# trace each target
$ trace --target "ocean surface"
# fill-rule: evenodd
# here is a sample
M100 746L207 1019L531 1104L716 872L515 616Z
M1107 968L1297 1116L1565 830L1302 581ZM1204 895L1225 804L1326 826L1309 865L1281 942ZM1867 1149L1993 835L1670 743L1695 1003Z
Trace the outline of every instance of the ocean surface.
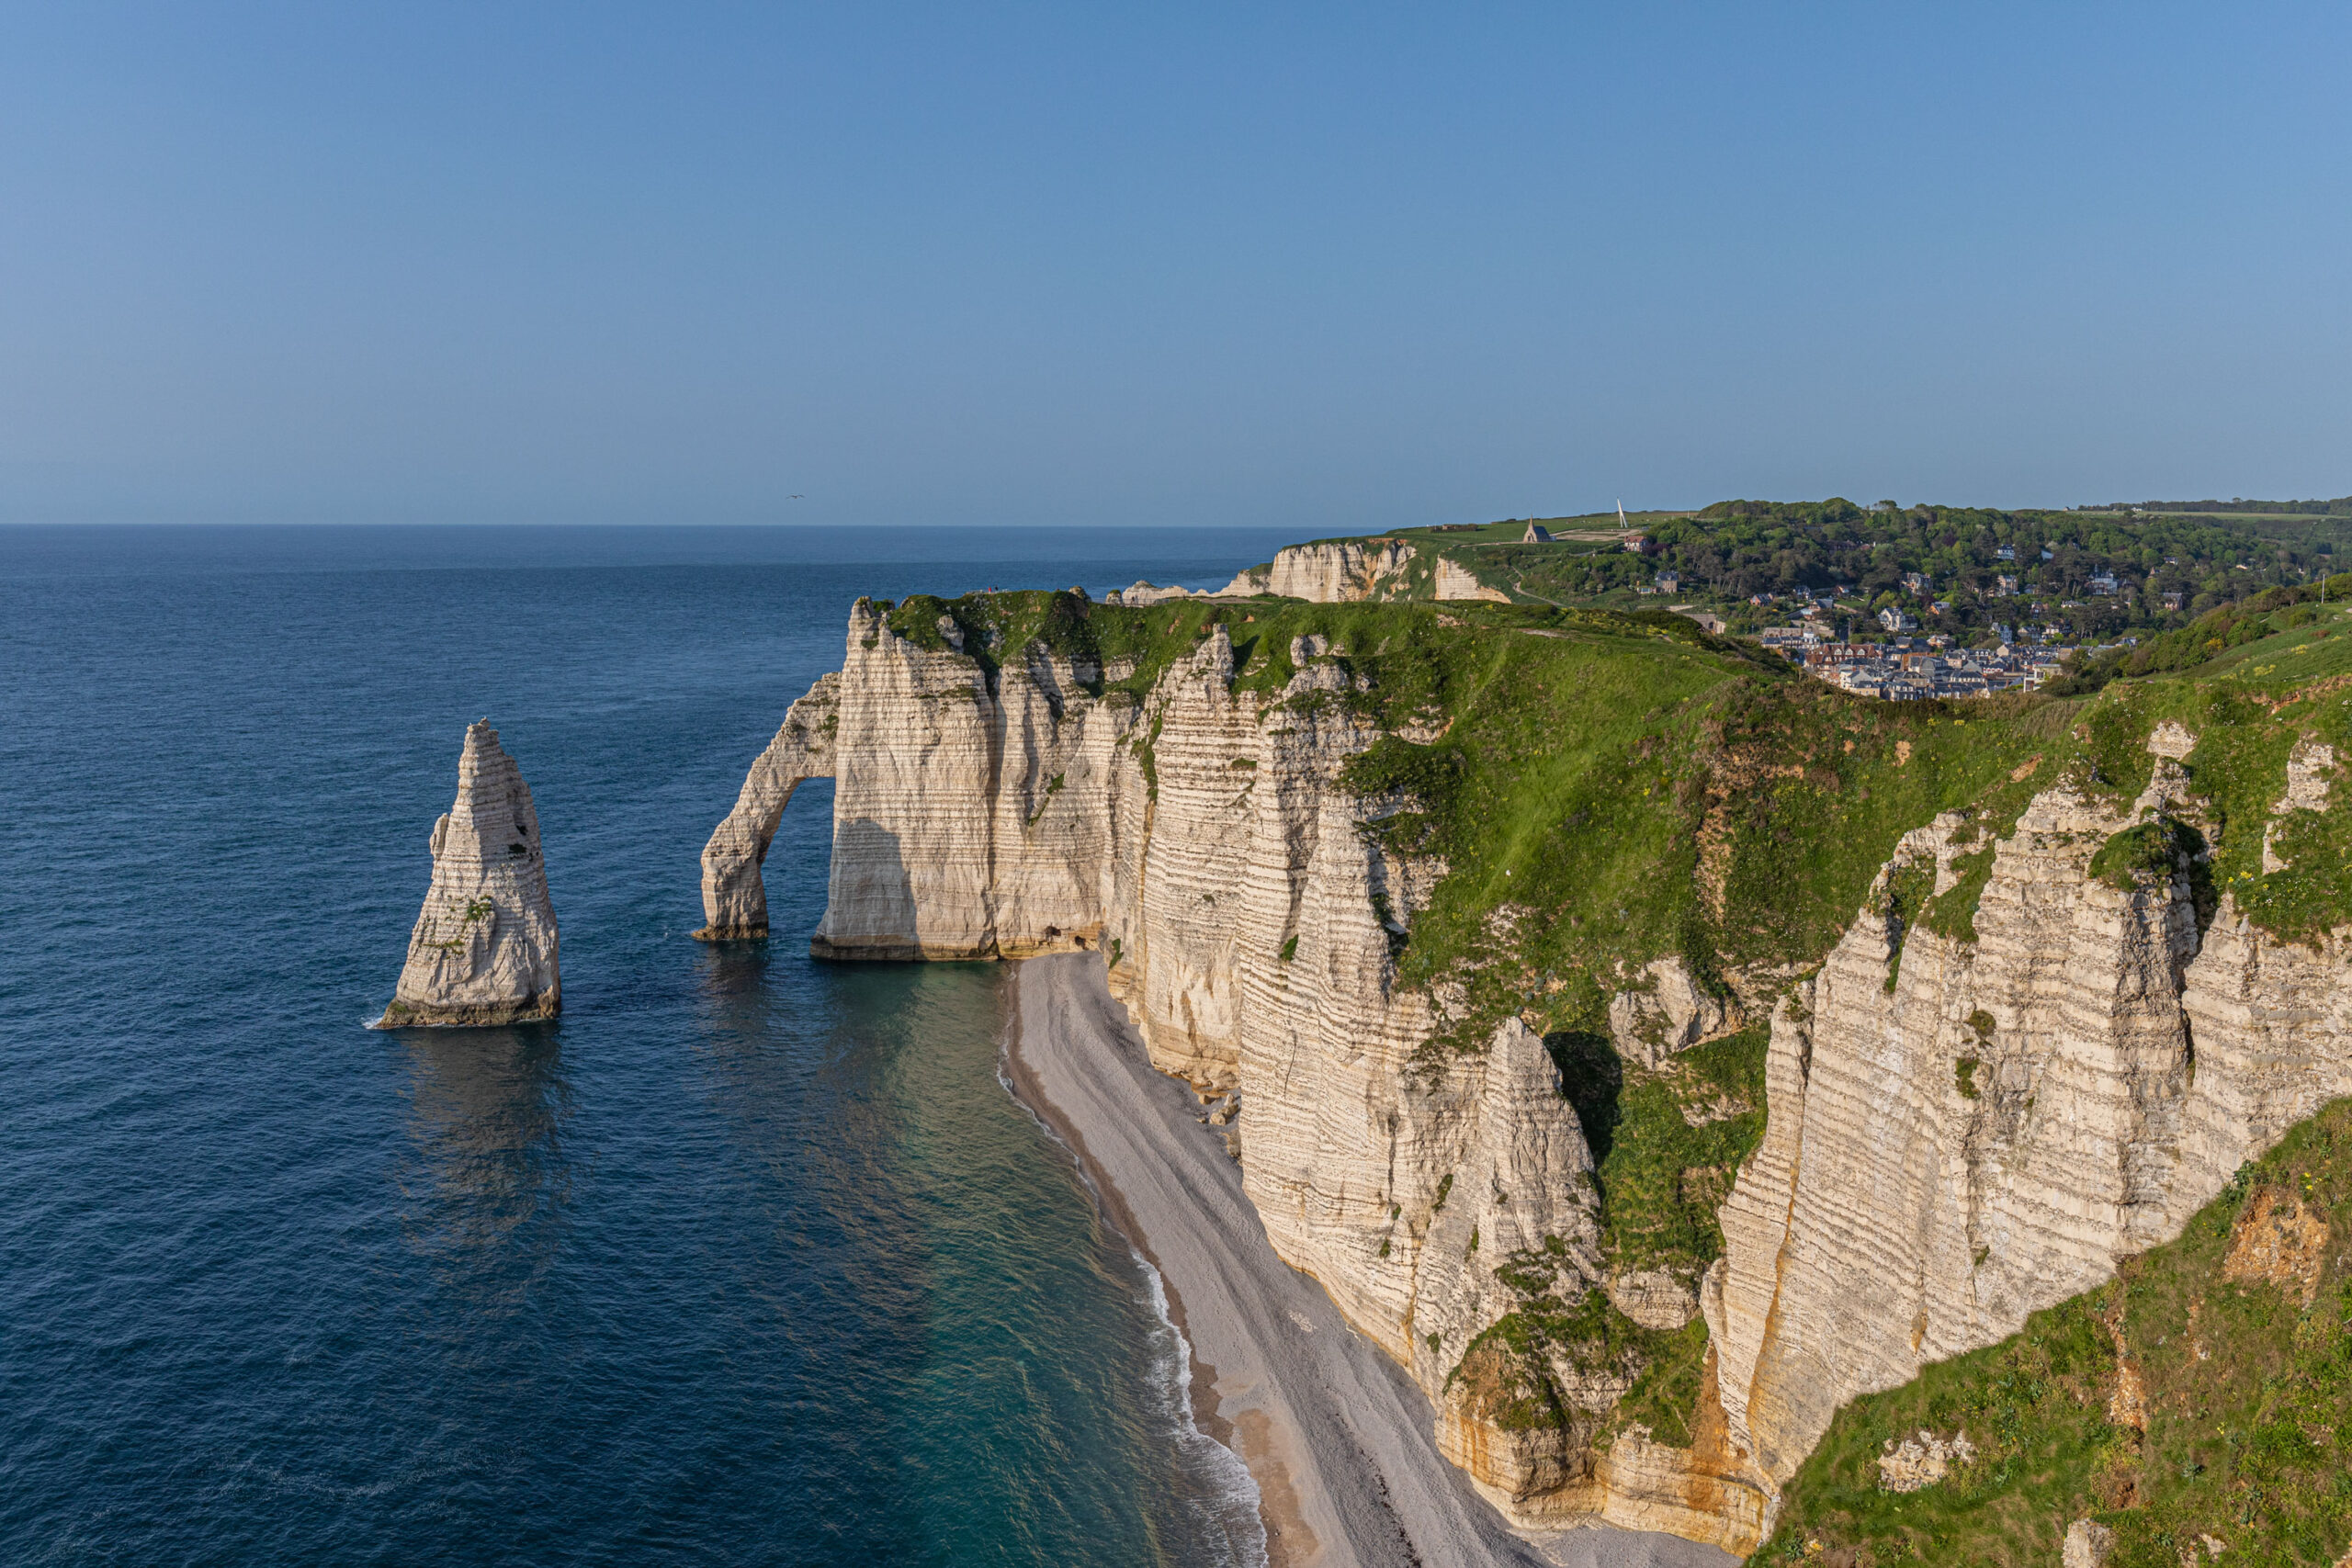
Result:
M985 587L1216 583L1288 539L1261 530L0 527L0 1560L14 1564L1224 1564L1261 1555L1246 1475L1187 1424L1182 1361L1148 1273L1100 1223L1069 1159L999 1082L1008 975L996 965L822 965L806 954L822 905L831 785L803 788L767 861L772 942L699 945L698 851L791 700L839 659L851 599ZM375 1032L429 876L428 832L452 799L464 725L487 715L535 791L562 938L563 1019L516 1031Z

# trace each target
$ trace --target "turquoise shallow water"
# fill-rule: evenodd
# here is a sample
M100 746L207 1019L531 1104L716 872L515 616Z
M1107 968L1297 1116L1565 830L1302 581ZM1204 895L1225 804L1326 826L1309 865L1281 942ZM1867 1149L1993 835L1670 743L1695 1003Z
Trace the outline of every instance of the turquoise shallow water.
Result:
M777 941L719 949L697 944L696 852L789 701L837 659L854 593L1223 578L1284 541L1242 532L224 529L0 532L0 1046L10 1101L0 1141L0 1558L68 1563L1224 1563L1248 1557L1251 1524L1228 1457L1182 1429L1179 1359L1145 1272L1098 1221L1069 1160L997 1081L1007 976L990 965L825 966L805 956L821 904L830 794L803 790L767 865ZM429 870L425 836L451 796L463 723L488 714L535 789L563 939L565 1018L537 1030L374 1033L359 1027L388 997Z

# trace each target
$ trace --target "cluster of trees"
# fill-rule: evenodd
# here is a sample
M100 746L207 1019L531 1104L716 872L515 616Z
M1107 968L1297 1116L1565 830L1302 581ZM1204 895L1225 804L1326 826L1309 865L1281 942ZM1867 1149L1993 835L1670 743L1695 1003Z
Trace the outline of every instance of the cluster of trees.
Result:
M2064 675L2046 688L2057 695L2075 695L2096 692L2119 676L2172 671L2195 667L2224 651L2311 621L2316 613L2309 606L2331 588L2340 596L2347 585L2343 578L2317 585L2270 589L2254 597L2223 605L2131 648L2117 648L2095 657L2086 650L2074 657Z
M2228 502L2220 501L2120 502L2110 503L2113 509L2188 513L2212 513L2270 515L2352 517L2352 496L2327 500L2287 501L2273 502L2233 499Z
M1723 502L1689 516L1653 524L1641 554L1614 549L1578 554L1540 546L1510 548L1503 565L1530 591L1565 602L1651 585L1662 570L1677 573L1676 596L1736 609L1754 595L1832 591L1872 608L1898 602L1939 630L1987 629L1995 621L2062 624L2075 635L2093 637L2175 624L2276 585L2303 581L2330 549L2264 536L2248 525L2182 515L2143 518L1922 505L1862 507L1840 497L1816 502ZM2103 575L2117 579L2117 592L2099 593L2091 582ZM1933 599L1950 606L1930 623L1923 611ZM1924 593L1905 580L1920 575L1928 581ZM1778 620L1769 610L1740 619ZM2003 590L2004 577L2017 580L2014 595Z

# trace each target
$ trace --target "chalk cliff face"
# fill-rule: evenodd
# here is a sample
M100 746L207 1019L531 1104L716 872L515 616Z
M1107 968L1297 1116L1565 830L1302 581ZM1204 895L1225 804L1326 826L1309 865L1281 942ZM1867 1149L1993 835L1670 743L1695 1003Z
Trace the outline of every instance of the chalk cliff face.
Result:
M1509 602L1510 594L1483 583L1474 571L1443 554L1432 554L1427 584L1417 584L1408 570L1419 557L1415 546L1399 540L1373 538L1291 547L1279 551L1271 565L1240 572L1221 592L1226 597L1270 593L1319 604L1429 597L1442 601ZM1137 598L1131 589L1124 601L1130 604L1155 601ZM1167 591L1152 591L1162 598Z
M1223 592L1228 595L1268 593L1321 603L1349 602L1396 596L1391 591L1416 552L1412 546L1395 539L1375 539L1339 541L1287 547L1278 552L1271 567L1240 572Z
M764 937L767 933L766 900L760 871L782 816L798 784L808 778L831 776L833 740L838 723L839 673L828 673L818 680L808 694L792 705L773 740L750 770L733 810L721 823L703 852L703 889L708 923L693 934L704 940Z
M1846 1400L1909 1381L1924 1365L2007 1337L2034 1312L2106 1280L2121 1258L2172 1237L2239 1168L2328 1099L2352 1091L2352 960L2339 936L2312 948L2282 944L2248 925L2225 893L2200 939L2189 865L2124 889L2091 874L2090 863L2109 836L2162 808L2194 818L2182 770L2165 759L2140 799L2120 808L2060 785L2039 795L1996 852L1969 944L1865 913L1772 1020L1767 1134L1721 1214L1728 1248L1702 1295L1720 1361L1720 1394L1731 1442L1776 1483L1792 1474ZM1934 863L1940 886L1952 885L1958 817L1907 835L1895 863Z
M1514 1519L1556 1525L1579 1513L1749 1551L1770 1528L1776 1493L1845 1402L2018 1330L2027 1314L2103 1281L2122 1258L2166 1239L2251 1156L2352 1082L2352 944L2282 945L2199 890L2195 863L2115 882L2091 869L2111 835L2146 820L2205 821L2184 767L2196 738L2160 727L2150 785L2129 804L2062 782L2044 788L1997 840L1956 811L1910 831L1836 948L1772 1010L1766 1134L1720 1213L1726 1249L1697 1292L1710 1341L1690 1448L1610 1427L1638 1367L1546 1350L1557 1418L1523 1420L1523 1374L1490 1330L1524 1307L1535 1275L1566 1302L1596 1286L1644 1328L1670 1332L1693 1310L1687 1282L1604 1274L1591 1156L1542 1040L1510 1019L1476 1055L1425 1051L1447 1002L1396 985L1396 947L1446 872L1442 862L1389 853L1365 826L1396 806L1340 786L1343 765L1379 739L1345 665L1311 636L1295 639L1284 690L1238 688L1227 629L1217 624L1149 686L1034 644L1021 649L915 646L865 601L852 612L844 665L797 705L704 856L711 931L763 927L757 863L794 783L830 770L837 781L829 907L811 947L830 957L963 958L1097 950L1159 1067L1238 1096L1243 1181L1280 1256L1321 1281L1350 1321L1407 1368L1430 1397L1442 1448ZM1607 1008L1621 1055L1648 1070L1737 1021L1673 959L1659 959ZM1883 897L1900 876L1949 891L1972 871L1985 877L1969 941L1904 921ZM2324 807L2335 756L2299 747L2278 813ZM1402 563L1327 559L1306 585L1344 597Z
M792 784L830 766L835 778L835 840L828 908L811 948L824 956L966 958L1098 949L1159 1066L1204 1085L1240 1089L1245 1182L1283 1256L1325 1281L1348 1314L1434 1391L1502 1304L1490 1278L1497 1259L1549 1234L1591 1251L1590 1157L1542 1043L1513 1022L1489 1052L1415 1078L1407 1058L1434 1026L1427 998L1394 989L1391 939L1424 903L1442 867L1386 855L1357 829L1378 807L1332 786L1339 767L1376 736L1340 698L1350 679L1312 637L1292 648L1298 672L1283 692L1253 697L1233 692L1233 647L1221 626L1141 698L1090 695L1104 673L1032 649L989 671L967 653L916 648L864 601L853 610L843 670L799 702L705 853L705 898L712 930L747 929L758 890L757 860ZM831 716L831 748L811 744L822 713Z
M1436 558L1433 566L1434 598L1442 601L1479 600L1508 603L1510 596L1500 590L1485 585L1476 574L1452 558L1442 555Z
M1483 1055L1409 1062L1436 1024L1428 998L1395 987L1392 942L1427 900L1443 865L1385 853L1359 826L1385 808L1334 786L1339 768L1377 736L1343 699L1351 679L1314 637L1292 645L1296 676L1278 694L1236 693L1230 637L1220 625L1140 697L1096 689L1130 672L1080 666L1033 645L988 670L970 652L917 648L862 600L852 614L843 670L798 703L704 854L708 930L743 931L757 925L758 859L793 783L831 768L836 780L831 897L811 950L830 957L961 958L1099 950L1158 1066L1207 1087L1238 1090L1243 1179L1280 1256L1321 1280L1351 1321L1408 1369L1437 1403L1466 1348L1514 1303L1498 1274L1517 1253L1544 1253L1581 1283L1599 1280L1592 1160L1544 1043L1515 1020L1504 1022ZM1459 1437L1477 1425L1457 1413L1449 1425Z
M437 820L431 840L434 866L431 885L414 928L405 965L379 1026L503 1024L555 1017L560 1007L557 927L548 895L538 827L529 790L487 720L468 728L454 806Z
M868 601L854 608L839 690L833 761L835 835L827 909L811 947L819 955L842 959L1013 957L1099 945L1105 886L1120 846L1109 814L1121 799L1112 757L1134 716L1090 697L1102 671L1051 656L1034 645L991 671L963 649L926 650L894 634Z

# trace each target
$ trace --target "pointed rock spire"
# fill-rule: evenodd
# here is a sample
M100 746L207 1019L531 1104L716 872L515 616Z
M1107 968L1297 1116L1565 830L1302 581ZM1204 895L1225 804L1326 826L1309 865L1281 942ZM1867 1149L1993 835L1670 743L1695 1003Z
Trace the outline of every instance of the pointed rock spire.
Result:
M439 818L431 839L434 865L431 886L413 932L407 961L379 1027L495 1025L555 1017L560 1010L557 926L550 904L537 818L528 788L486 719L469 727L460 762L458 795L452 810Z

